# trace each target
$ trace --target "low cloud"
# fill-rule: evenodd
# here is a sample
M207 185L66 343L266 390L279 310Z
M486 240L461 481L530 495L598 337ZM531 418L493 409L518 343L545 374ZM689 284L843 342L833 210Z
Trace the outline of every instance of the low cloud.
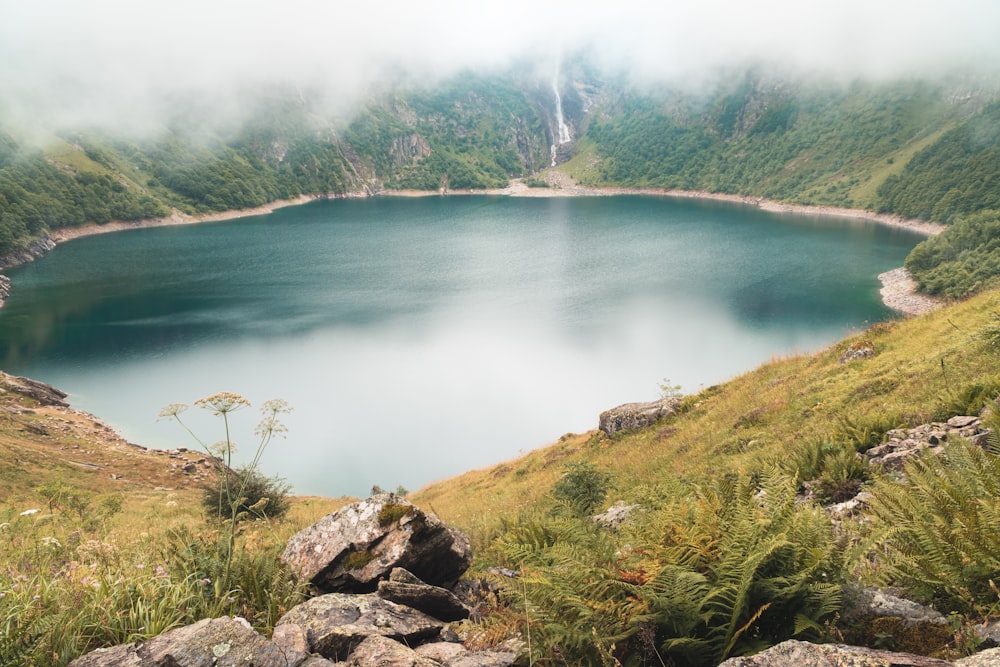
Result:
M926 0L818 0L763 0L753 3L718 0L583 2L514 0L501 3L475 3L453 0L374 0L364 4L318 0L193 2L189 0L140 2L117 0L10 2L0 4L1 113L6 117L52 125L95 123L137 129L162 121L173 100L195 98L226 112L240 106L238 93L277 83L320 89L334 110L347 110L372 84L387 76L402 74L431 82L466 68L500 68L525 57L551 66L560 52L590 47L597 61L642 81L697 80L718 69L752 63L775 64L794 71L830 73L841 77L940 74L957 67L995 66L1000 60L1000 40L996 39L1000 7L994 0L954 0L948 3Z

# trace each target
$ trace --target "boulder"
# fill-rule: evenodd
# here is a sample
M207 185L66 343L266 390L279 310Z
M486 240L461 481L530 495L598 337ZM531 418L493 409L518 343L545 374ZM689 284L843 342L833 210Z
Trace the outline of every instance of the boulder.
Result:
M421 655L405 645L382 636L370 636L358 645L343 664L353 667L441 667L439 663Z
M947 625L947 620L942 614L931 608L898 596L889 591L873 588L847 587L845 591L845 607L843 613L843 620L850 623L869 618L891 617L900 619L904 626L911 627L926 623L937 625Z
M515 652L497 651L470 651L465 654L443 663L443 667L510 667L515 663L517 656Z
M300 667L311 659L306 653L273 643L256 633L243 618L222 617L214 619L205 619L196 623L167 632L145 641L121 645L106 649L99 649L78 658L70 663L70 667L243 667L250 665L257 667ZM321 664L313 660L309 664L315 667L330 663L324 660Z
M409 502L392 494L380 494L340 509L293 536L289 541L281 557L301 579L308 580L319 592L342 592L367 593L375 591L379 580L386 579L393 568L403 567L428 584L447 588L454 584L471 564L472 554L468 538L459 531L444 524L435 515L424 512Z
M832 644L818 645L790 639L753 656L732 658L722 663L719 667L949 667L952 663L932 658L907 654L860 647Z
M319 654L332 660L348 659L354 649L369 637L377 635L402 642L412 646L429 639L437 638L446 624L419 611L380 598L373 594L356 595L339 593L333 593L313 598L295 607L280 618L274 632L291 637L304 633L308 651ZM298 629L283 628L286 625L298 626Z
M446 589L426 584L403 568L395 568L390 574L390 579L378 582L377 595L384 599L416 609L442 621L457 621L470 617L470 609L465 606L454 593Z
M592 516L591 519L596 523L611 530L619 530L628 519L632 512L640 506L636 504L629 505L625 501L619 500L602 513Z
M0 390L7 391L35 400L39 405L48 406L68 407L68 403L64 400L68 395L64 392L45 383L28 378L4 374L0 374Z
M974 635L980 642L980 648L995 648L1000 646L1000 621L995 621L982 625L977 625L973 627Z
M451 663L468 655L469 651L462 645L454 642L434 642L418 646L415 650L418 654L435 662L442 665Z
M624 430L633 430L646 427L665 417L675 414L681 400L677 397L666 397L653 402L624 404L601 413L599 417L599 429L609 436Z
M509 652L479 651L469 651L459 644L447 642L436 642L419 646L414 649L385 637L373 636L365 640L354 649L346 661L340 664L356 667L510 667L515 662L516 654Z
M995 667L1000 664L1000 648L992 648L973 655L959 660L954 663L957 667Z
M839 363L843 364L860 359L866 359L874 356L875 352L874 344L869 340L863 340L854 343L848 346L839 359Z

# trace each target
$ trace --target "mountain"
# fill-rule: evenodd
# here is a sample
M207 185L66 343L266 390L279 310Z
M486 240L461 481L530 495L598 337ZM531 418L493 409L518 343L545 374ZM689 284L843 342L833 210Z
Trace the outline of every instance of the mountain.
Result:
M341 196L397 190L476 190L504 187L511 178L531 178L555 163L585 185L687 189L767 198L794 203L860 208L949 224L978 211L1000 210L1000 81L958 74L946 80L819 82L783 77L760 69L733 73L696 89L641 86L602 72L580 57L567 60L555 80L544 80L526 66L489 74L469 72L429 87L404 82L374 90L351 114L336 116L326 111L319 92L271 88L248 97L239 121L214 117L207 103L181 105L161 128L139 135L84 128L22 128L0 122L0 256L58 227L165 216L173 210L193 214L246 208L303 195ZM923 264L913 264L923 285Z

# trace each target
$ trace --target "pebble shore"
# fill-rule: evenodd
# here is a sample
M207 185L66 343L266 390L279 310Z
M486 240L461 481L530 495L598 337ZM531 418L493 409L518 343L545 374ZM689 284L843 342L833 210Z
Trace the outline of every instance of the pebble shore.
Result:
M883 303L890 308L912 316L928 313L944 305L943 301L917 292L917 285L905 267L901 267L881 274L877 277L882 285L880 292Z

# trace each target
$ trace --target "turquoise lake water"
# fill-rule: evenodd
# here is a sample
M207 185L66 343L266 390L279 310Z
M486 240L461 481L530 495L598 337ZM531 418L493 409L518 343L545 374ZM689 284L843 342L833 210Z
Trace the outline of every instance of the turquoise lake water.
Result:
M241 392L256 404L278 396L293 405L287 439L276 441L263 457L264 472L284 476L299 494L366 495L373 484L414 489L434 480L502 461L575 432L596 428L599 412L620 403L654 399L665 377L688 392L722 381L777 356L819 349L892 313L879 303L877 274L898 266L921 236L860 221L775 214L729 204L650 197L524 198L472 196L324 201L237 221L139 230L73 240L36 263L13 270L14 292L0 313L0 369L46 381L71 393L72 406L96 413L132 441L157 448L195 445L177 424L156 420L161 407L223 390ZM255 413L236 413L242 457L253 453ZM218 423L191 410L191 424L206 443L222 439Z

